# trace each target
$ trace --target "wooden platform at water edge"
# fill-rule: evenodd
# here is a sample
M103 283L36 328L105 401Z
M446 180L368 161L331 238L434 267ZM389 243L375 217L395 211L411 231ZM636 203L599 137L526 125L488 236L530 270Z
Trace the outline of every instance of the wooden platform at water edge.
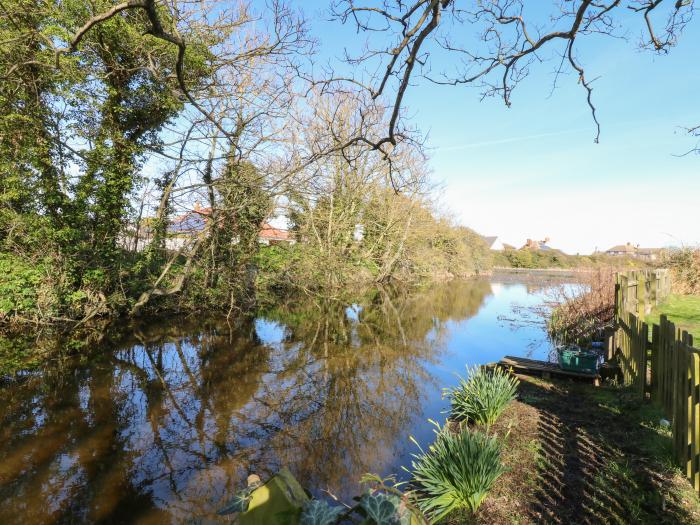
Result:
M512 368L515 373L540 376L546 380L553 377L560 378L569 378L592 381L595 385L599 385L600 381L600 376L595 373L578 372L561 369L558 364L544 361L511 356L506 356L498 362L498 365L505 368Z

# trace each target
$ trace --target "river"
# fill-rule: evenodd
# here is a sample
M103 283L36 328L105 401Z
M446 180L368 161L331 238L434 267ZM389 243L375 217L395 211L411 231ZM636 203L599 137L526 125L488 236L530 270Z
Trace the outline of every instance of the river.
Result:
M103 343L81 356L48 363L0 387L0 523L134 523L145 524L230 522L214 515L217 508L243 486L249 472L265 477L287 465L307 489L319 496L329 491L346 499L359 492L358 479L366 472L404 477L416 448L408 436L427 446L433 438L428 419L445 420L442 388L454 385L467 366L496 361L506 354L545 359L552 352L541 324L525 321L513 304L526 307L540 304L552 284L522 276L498 276L433 285L416 291L372 289L345 303L297 298L232 326L221 320L173 320L130 329L129 335L111 344Z

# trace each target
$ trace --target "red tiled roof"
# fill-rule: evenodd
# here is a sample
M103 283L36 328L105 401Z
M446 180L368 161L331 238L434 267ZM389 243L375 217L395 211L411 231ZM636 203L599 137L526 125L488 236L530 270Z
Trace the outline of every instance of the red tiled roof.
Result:
M290 236L288 231L286 230L275 228L268 224L264 223L261 228L259 235L260 238L271 240L289 240Z

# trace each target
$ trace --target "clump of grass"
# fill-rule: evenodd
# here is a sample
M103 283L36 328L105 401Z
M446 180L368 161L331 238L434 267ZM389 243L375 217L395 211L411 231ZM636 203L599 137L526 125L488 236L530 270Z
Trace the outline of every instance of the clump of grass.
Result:
M507 406L516 396L519 380L509 372L500 368L488 369L478 366L468 370L468 378L460 380L459 384L454 389L445 389L445 397L449 398L451 403L451 418L460 421L470 421L480 425L485 425L487 429L493 424Z
M475 513L498 478L505 470L500 461L500 444L497 439L481 432L462 432L456 435L438 427L437 438L427 451L421 450L421 454L415 455L412 464L413 483L417 489L415 495L418 508L434 523L460 508Z

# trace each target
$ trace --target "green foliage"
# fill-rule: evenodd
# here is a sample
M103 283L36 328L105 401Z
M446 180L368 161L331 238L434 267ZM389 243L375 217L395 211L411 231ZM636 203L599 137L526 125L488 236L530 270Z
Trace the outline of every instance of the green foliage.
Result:
M529 248L514 249L510 248L502 251L491 251L491 256L493 260L493 266L529 269L586 268L624 268L646 266L645 262L629 257L622 257L612 256L602 253L596 253L592 255L570 255L556 249L540 250Z
M411 519L405 515L403 520L399 512L400 497L393 495L388 495L381 492L367 492L360 498L360 507L366 515L370 523L374 525L402 525Z
M463 509L475 513L496 481L505 471L500 461L500 445L497 439L480 432L471 432L467 431L455 434L438 427L436 440L429 448L427 452L421 450L421 454L414 454L411 471L414 484L417 490L416 495L419 508L435 523L457 509Z
M48 299L43 295L51 292L49 290L44 290L43 286L49 266L45 261L31 264L18 257L0 253L0 321L3 317L33 315L37 307Z
M401 484L396 483L393 477L384 479L368 473L360 480L364 484L370 484L372 488L355 499L356 503L351 506L332 505L324 500L308 499L293 508L275 514L276 522L281 524L316 525L332 525L340 523L360 523L364 525L406 525L426 523L417 508L407 502L407 497L398 488ZM247 512L255 489L259 487L259 482L237 493L217 514L222 515Z
M5 337L0 334L0 378L5 375L10 376L19 370L34 368L40 364L42 356L37 351L35 341L30 338L17 336L11 337Z
M675 293L682 294L687 294L700 295L700 249L687 247L669 251L664 260L663 265L671 269L673 276L673 288Z
M507 261L506 265L516 268L571 268L586 265L584 257L573 256L567 255L558 250L536 250L524 248L515 250L511 249L506 250L502 253L502 257Z
M467 276L489 269L491 259L479 236L442 218L429 201L422 160L399 148L396 153L399 170L407 173L405 187L397 193L386 175L386 164L359 148L352 166L341 154L318 157L312 178L305 170L285 183L298 246L260 248L257 238L261 224L272 212L271 176L257 169L271 159L262 152L273 129L278 129L293 95L273 79L283 79L295 52L305 50L303 24L293 25L297 17L270 9L295 28L280 49L268 50L266 28L248 36L247 2L240 5L241 24L212 20L201 6L179 11L164 3L157 3L157 16L165 32L176 32L186 43L182 81L207 112L213 99L232 109L219 123L232 129L225 146L214 139L209 162L182 143L182 160L157 177L143 167L158 153L171 157L176 140L202 141L203 121L186 130L191 121L176 70L178 47L154 34L153 21L142 8L125 9L90 26L73 50L70 42L87 20L114 7L113 0L5 0L0 11L0 201L0 252L13 260L1 282L3 294L0 311L3 322L13 317L49 322L122 315L128 312L218 309L230 313L243 310L268 293L282 294L292 286L311 291L343 289L348 283ZM196 198L206 199L208 230L194 251L176 257L165 248L169 222ZM152 243L141 253L131 240L146 231ZM149 217L153 189L161 195L158 218ZM229 90L227 74L247 79ZM281 106L260 111L273 98ZM365 230L364 240L355 235L359 225ZM349 117L360 107L337 113ZM139 209L137 195L143 189L143 200Z
M345 508L338 506L332 506L323 500L312 500L307 502L300 516L299 525L332 525L336 523L341 515L345 512Z
M445 390L445 396L449 398L451 403L451 417L459 421L472 422L489 427L493 424L510 402L515 398L519 381L514 375L499 367L490 370L480 366L476 366L468 371L468 376L466 380L462 378L455 388Z
M105 297L111 306L99 308L102 313L120 311L133 299L129 294L141 292L144 275L119 244L134 191L142 181L140 170L148 148L158 148L162 127L180 114L185 107L175 79L176 47L149 34L150 20L134 9L102 21L84 34L75 52L61 55L58 68L52 45L65 48L75 31L89 18L114 6L110 0L97 0L89 5L78 0L36 2L31 0L8 0L0 11L0 105L3 109L0 115L0 252L21 261L10 269L15 275L4 278L5 296L1 310L42 320L83 313ZM212 72L210 47L221 39L204 27L201 34L182 27L188 48L185 58L187 81L194 87ZM171 23L169 9L159 9L162 22ZM27 270L20 262L29 260L36 270ZM42 271L51 259L50 271ZM51 289L59 296L46 296Z
M256 271L256 292L258 301L263 303L279 301L279 296L291 289L290 276L294 271L295 265L299 263L301 252L298 245L279 244L277 245L266 245L260 246L253 260Z
M503 254L512 267L517 268L534 268L538 267L535 263L532 250L506 250Z

